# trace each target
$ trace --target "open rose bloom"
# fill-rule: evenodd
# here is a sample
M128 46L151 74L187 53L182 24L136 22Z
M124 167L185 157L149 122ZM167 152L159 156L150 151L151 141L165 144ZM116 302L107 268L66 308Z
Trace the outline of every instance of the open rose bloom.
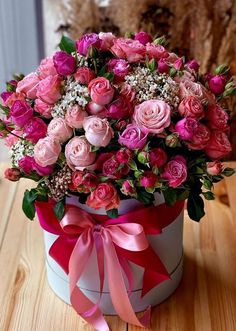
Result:
M224 167L223 160L231 151L229 136L230 109L226 109L224 98L228 98L236 92L236 86L229 74L229 68L221 65L210 75L201 75L199 65L195 59L185 59L167 50L161 37L155 40L148 34L140 31L129 38L117 37L110 33L89 33L75 41L63 36L62 48L50 57L43 59L39 67L25 77L18 76L7 84L7 88L0 96L1 107L0 136L11 150L12 167L6 171L6 176L9 180L16 181L22 177L33 179L37 182L37 186L32 192L27 191L24 197L23 209L28 218L34 219L36 209L42 220L42 212L49 208L50 217L61 220L60 226L69 235L81 236L86 223L89 229L86 235L87 240L91 233L95 233L91 242L99 236L108 241L112 238L116 252L125 249L119 245L121 233L129 237L135 236L141 241L143 226L138 227L134 226L137 215L132 219L132 236L128 227L129 223L117 226L118 215L125 214L132 209L142 210L158 204L155 198L160 195L165 208L175 208L186 200L188 212L191 219L198 221L204 216L204 207L203 198L214 199L213 184L234 173L233 169ZM87 310L81 315L97 328L97 324L92 319L96 309L86 304ZM101 230L101 220L95 222L93 218L88 218L85 213L104 216L109 225ZM83 210L78 218L75 210L70 206L79 204ZM74 306L73 288L71 284L71 300ZM68 224L68 220L76 222L79 218L80 224ZM123 269L127 271L125 262L120 260ZM147 246L139 244L145 253ZM133 316L133 323L139 325ZM40 208L43 203L48 207ZM121 301L125 304L127 298ZM131 242L130 247L136 246ZM109 223L112 218L116 219Z

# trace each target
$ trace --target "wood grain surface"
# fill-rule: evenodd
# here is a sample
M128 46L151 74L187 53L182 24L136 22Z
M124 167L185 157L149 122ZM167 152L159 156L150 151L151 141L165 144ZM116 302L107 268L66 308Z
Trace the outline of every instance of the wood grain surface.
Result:
M199 224L189 220L187 213L185 217L184 240L184 248L185 254L183 279L179 287L172 296L153 310L151 328L147 330L159 331L236 331L236 176L228 179L216 189L218 195L216 201L206 202L206 215ZM31 186L31 182L23 180L19 183L11 183L3 179L2 173L6 165L0 163L0 331L92 331L93 329L88 325L74 312L72 308L57 297L48 286L46 278L42 232L36 220L32 222L26 219L21 209L22 196L25 188ZM107 316L111 331L137 331L146 330L129 325L123 322L117 317ZM233 162L231 166L236 166Z

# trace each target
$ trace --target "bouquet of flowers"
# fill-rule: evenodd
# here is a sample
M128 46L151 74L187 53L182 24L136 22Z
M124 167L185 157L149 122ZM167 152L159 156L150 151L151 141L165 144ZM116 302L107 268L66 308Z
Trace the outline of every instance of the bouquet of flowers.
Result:
M221 160L232 150L228 139L230 114L224 100L235 93L236 87L227 66L221 65L216 68L214 74L199 75L199 65L196 60L188 61L165 48L166 40L162 37L154 40L148 33L141 32L121 38L115 37L112 33L86 34L76 41L63 36L59 45L61 50L42 60L36 71L25 76L16 74L7 84L6 91L1 94L1 109L4 114L0 122L0 135L10 149L12 167L6 170L5 175L9 180L17 181L22 177L32 179L38 183L36 188L24 192L23 209L28 218L34 219L36 201L52 199L56 202L54 210L58 220L64 216L65 197L70 194L77 195L80 201L95 209L104 207L110 219L117 217L117 209L121 199L136 198L146 206L153 203L154 192L162 192L168 205L174 205L177 200L187 200L188 213L193 220L199 221L204 214L204 203L202 197L213 199L215 194L211 191L213 184L234 173L233 169L223 167Z

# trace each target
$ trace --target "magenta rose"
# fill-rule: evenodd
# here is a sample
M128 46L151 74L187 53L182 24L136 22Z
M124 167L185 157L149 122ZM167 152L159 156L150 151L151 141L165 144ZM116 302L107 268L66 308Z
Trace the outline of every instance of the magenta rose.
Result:
M79 170L88 169L93 170L94 167L95 169L94 162L96 157L96 153L91 151L91 146L90 144L85 137L86 136L76 136L71 139L67 144L65 148L65 153L66 161L69 167L73 170Z
M39 82L36 95L39 98L44 102L49 104L53 104L61 98L61 91L60 93L61 85L61 78L57 75L53 75L55 76L49 76Z
M133 152L130 150L126 148L123 148L119 150L116 153L116 160L121 164L128 164L130 161L133 155Z
M187 172L186 161L182 156L178 155L171 160L167 163L161 176L168 181L168 185L171 187L175 188L179 186L184 182L186 181L187 177Z
M119 143L120 144L125 146L131 149L132 150L137 149L141 149L146 145L147 139L147 134L143 133L139 127L137 125L133 124L129 124L119 137L118 141Z
M158 180L158 178L156 174L155 174L151 171L146 171L141 175L140 180L140 185L145 188L154 188Z
M40 139L36 144L34 148L34 157L37 164L43 167L44 167L55 164L58 159L59 155L61 152L61 147L59 142L55 140L50 137L47 137Z
M177 122L175 126L175 130L179 135L179 137L183 140L191 140L196 131L198 127L198 122L196 119L189 117L187 117Z
M33 110L32 108L26 101L16 100L13 104L10 110L10 115L14 124L19 127L23 127L31 118L33 115Z
M212 131L210 139L205 149L205 153L208 154L206 155L213 159L220 159L224 157L231 152L232 149L226 133L219 131Z
M68 126L69 126L72 128L76 128L78 129L83 127L83 123L85 118L88 116L87 112L83 110L80 106L76 105L72 106L70 106L67 110L65 117L65 120Z
M151 43L153 40L152 36L148 33L143 31L139 31L141 32L136 33L134 37L134 40L138 40L141 44L146 45L147 43Z
M85 67L81 67L77 69L74 75L75 80L82 84L87 85L88 85L90 81L94 79L96 76L94 72L89 68Z
M128 62L133 63L138 62L143 60L145 56L146 50L145 46L141 44L138 40L134 40L125 38L118 38L114 40L114 44L111 48L112 53L119 58L122 58L127 60Z
M41 61L40 65L37 70L38 74L41 80L49 76L52 76L57 75L57 71L54 65L53 58L53 56L49 56L51 57L47 57Z
M25 95L23 93L19 93L13 92L14 93L10 93L12 94L8 96L4 103L4 106L11 108L13 105L15 101L25 101Z
M163 59L161 58L158 62L158 69L159 73L169 73L170 68L169 64L168 64L166 59L164 57Z
M134 185L131 180L125 180L122 185L121 189L120 189L123 194L127 196L135 197L135 198L137 197L137 193L135 188Z
M43 167L39 165L36 163L34 158L30 156L25 156L19 160L18 163L20 168L24 173L29 174L34 170L35 171L41 176L46 176L50 175L53 171L54 170L53 166L50 165L50 166Z
M127 100L125 97L121 96L119 97L109 105L108 109L107 114L108 117L114 119L120 119L125 117L129 115L131 109L131 105Z
M197 129L195 130L190 142L187 143L187 146L192 149L195 150L200 150L205 148L208 144L210 137L210 130L203 124L199 123Z
M103 77L98 77L89 82L88 88L91 98L96 104L103 105L110 103L113 98L114 94L114 89L111 85L108 79L107 79Z
M158 167L158 168L163 166L167 161L167 155L165 151L163 149L159 148L154 148L150 150L148 158L149 158L149 162L152 167Z
M74 57L66 52L64 51L57 51L53 56L53 62L58 74L61 75L65 76L70 75L75 72L76 66L76 62L75 57Z
M203 99L204 95L203 94L203 89L201 84L199 83L193 82L193 81L189 79L184 79L186 80L181 81L179 86L180 90L179 89L181 99L183 99L189 96L194 96L200 99L200 100Z
M86 56L88 53L90 47L100 48L101 42L101 41L99 38L98 34L94 33L89 33L84 35L77 41L76 42L76 48L79 54Z
M3 106L6 106L6 102L9 97L13 94L13 92L9 92L5 91L6 92L3 92L0 94L1 100Z
M167 57L168 57L168 53L166 49L161 45L156 45L151 43L147 43L146 47L146 51L149 58L155 58L157 60L163 59Z
M100 32L98 36L101 41L100 48L102 51L106 51L110 49L113 44L114 40L116 39L115 35L114 35L110 32Z
M111 128L107 119L102 119L96 116L90 116L86 118L85 118L83 123L83 127L85 131L85 136L89 143L95 146L100 147L100 146L105 147L108 145L114 134L112 129Z
M73 132L72 128L68 126L65 119L61 118L53 118L49 124L47 130L48 136L61 143L63 143L70 139L72 137L73 133Z
M213 176L221 174L223 167L222 163L219 161L218 160L211 162L207 162L207 168L206 170L209 175Z
M49 119L53 116L51 114L52 108L52 106L44 102L40 99L36 99L35 102L34 106L34 110L44 117L48 119Z
M135 107L133 118L134 122L137 124L144 133L153 133L155 134L162 133L166 127L170 126L171 116L171 110L168 104L161 100L155 100L151 100L145 101Z
M39 139L43 138L46 136L47 132L47 126L45 122L41 119L37 117L34 117L30 119L24 127L24 130L25 138L30 141L34 143L37 143Z
M106 118L107 116L107 108L106 110L105 106L99 105L92 101L88 103L86 107L87 112L92 115L95 115L101 118Z
M36 97L37 87L39 83L40 80L37 74L33 72L26 76L20 81L18 82L16 90L17 93L24 93L27 98L31 99L35 99Z
M208 125L211 129L216 130L224 131L228 129L229 127L228 123L229 117L229 116L226 111L216 104L211 104L213 105L209 105L206 114L206 118L209 122L208 121Z
M110 59L108 63L108 71L112 72L114 73L116 82L120 82L124 80L124 77L128 74L130 70L130 66L128 62L126 60L122 59Z
M204 117L204 110L201 102L197 97L193 96L188 96L183 99L179 105L178 110L181 116L186 117L192 117L198 119L202 119L200 118Z
M189 71L193 71L198 72L200 66L198 62L194 59L189 61L185 64L185 66Z
M114 156L115 153L113 152L105 152L107 153L102 153L98 155L96 162L96 170L101 171L102 171L103 165L105 162L106 161Z
M208 82L209 86L209 89L215 94L220 94L224 92L225 86L227 81L226 80L222 75L218 75L211 77Z

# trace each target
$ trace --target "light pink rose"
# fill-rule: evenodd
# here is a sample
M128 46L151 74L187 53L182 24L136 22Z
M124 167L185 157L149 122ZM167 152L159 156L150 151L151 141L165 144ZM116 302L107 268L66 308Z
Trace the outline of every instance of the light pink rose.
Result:
M211 158L214 159L220 159L224 157L231 152L232 149L227 134L223 132L219 131L212 131L210 139L205 149L206 154Z
M90 82L88 86L89 92L92 100L96 103L100 105L105 105L109 103L110 103L113 98L114 94L114 89L111 85L108 79L107 79L103 77L98 77L90 81Z
M216 160L217 161L209 162L207 164L207 169L206 169L208 174L212 176L218 175L221 174L223 167L222 163L220 161Z
M199 123L198 126L199 127L195 130L190 143L189 141L186 145L190 148L194 150L200 150L204 149L207 145L209 141L210 137L210 130L203 124Z
M201 102L197 97L193 96L188 96L184 98L179 105L178 110L181 116L186 117L190 117L198 119L202 119L200 118L204 117L204 110Z
M68 126L69 126L72 128L76 128L78 129L83 127L83 123L84 119L88 116L87 112L83 110L80 106L76 105L75 105L68 108L65 116L65 120Z
M52 76L57 75L57 71L54 65L53 58L53 56L49 56L51 57L47 57L41 61L40 65L37 70L37 71L39 75L40 79L43 79L49 76Z
M35 102L34 106L34 110L40 114L44 117L48 119L52 117L51 113L52 109L52 106L44 102L40 99L36 99Z
M73 130L67 124L64 118L53 118L49 124L48 127L47 132L48 136L60 142L60 143L64 143L65 142L71 138L73 134Z
M144 59L146 51L146 47L139 42L138 40L134 40L126 38L118 38L114 40L114 44L111 48L112 53L115 55L119 58L127 59L128 62L133 63L138 62Z
M164 58L168 57L168 53L166 49L161 45L156 45L152 43L147 43L146 48L147 54L149 58L154 58L158 60L162 58Z
M106 110L105 106L99 105L92 101L87 104L86 109L89 114L99 116L97 117L103 118L107 117L107 108Z
M187 172L186 161L182 156L178 155L172 159L172 160L167 163L161 176L168 181L169 186L175 188L179 186L184 182L186 181L187 177Z
M79 170L88 169L93 170L95 167L93 163L94 163L96 157L96 153L91 151L91 146L90 144L85 137L86 136L77 136L73 138L67 143L67 144L65 148L65 153L66 161L69 167L73 170Z
M83 127L85 131L85 136L89 142L91 144L95 146L100 147L100 146L105 147L108 145L114 134L113 131L109 125L109 123L106 119L102 119L96 116L90 116L86 118L85 119L83 123Z
M90 195L87 199L86 204L90 207L95 209L104 208L107 210L118 208L120 201L119 196L115 187L110 183L102 183L98 185L98 186Z
M171 110L168 104L161 100L154 99L152 100L145 101L135 107L133 118L134 121L140 128L144 133L151 133L158 134L163 132L165 128L170 125L171 115Z
M203 92L202 85L198 83L196 83L190 80L186 79L182 81L181 81L179 85L179 87L180 95L181 99L185 98L189 96L194 96L200 99L200 100L204 98Z
M50 137L47 137L40 139L37 143L34 148L34 158L37 164L43 167L45 167L49 165L55 164L58 158L61 151L61 147L59 142L55 140Z
M194 82L196 79L193 73L185 70L180 71L182 72L182 75L181 76L177 75L173 78L174 81L178 83L182 82L186 80L190 80Z
M61 78L57 75L53 75L55 76L49 76L39 82L36 95L39 98L43 101L49 104L53 104L61 98L60 87L61 89Z
M37 87L40 81L40 80L37 74L33 72L26 76L20 81L18 82L16 90L17 93L24 93L28 99L35 99L36 97Z
M216 105L212 104L213 105L209 105L206 114L206 118L209 122L208 121L208 125L211 129L223 131L227 130L229 127L228 123L229 117L229 116L224 109L222 109L219 105L215 104Z
M110 32L101 32L98 34L100 41L101 39L101 43L100 48L102 51L106 51L110 49L112 47L113 43L116 38L115 35L114 35Z
M94 79L96 76L94 72L90 68L86 67L82 67L78 68L74 75L75 80L82 84L88 85L90 81Z
M13 135L14 134L16 135L20 137L23 135L23 131L21 130L13 130L11 131L13 134L10 134L5 138L4 137L4 142L7 147L10 148L18 141L20 141L18 140L20 139Z

